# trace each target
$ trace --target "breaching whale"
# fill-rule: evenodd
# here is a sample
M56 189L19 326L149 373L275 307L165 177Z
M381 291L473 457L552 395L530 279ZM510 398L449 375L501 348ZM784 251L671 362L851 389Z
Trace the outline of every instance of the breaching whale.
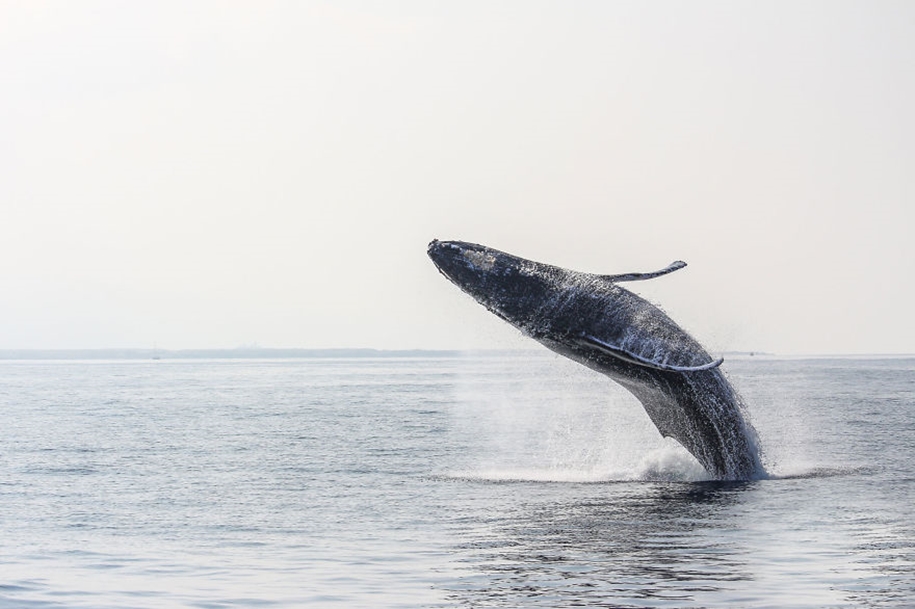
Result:
M657 307L617 284L624 282L652 279L687 266L679 260L656 272L601 275L573 271L525 259L492 248L467 242L433 240L428 247L428 254L441 273L493 313L552 350L604 374L634 394L662 435L674 438L688 450L714 478L725 480L749 480L764 476L756 433L744 415L742 401L719 368L723 359L713 359L700 344Z

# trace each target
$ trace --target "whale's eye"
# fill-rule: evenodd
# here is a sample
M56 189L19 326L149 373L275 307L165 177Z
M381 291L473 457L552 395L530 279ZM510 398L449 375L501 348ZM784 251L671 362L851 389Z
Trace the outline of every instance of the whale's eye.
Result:
M464 258L472 265L479 270L486 271L491 270L495 262L495 256L489 253L472 250L463 251Z

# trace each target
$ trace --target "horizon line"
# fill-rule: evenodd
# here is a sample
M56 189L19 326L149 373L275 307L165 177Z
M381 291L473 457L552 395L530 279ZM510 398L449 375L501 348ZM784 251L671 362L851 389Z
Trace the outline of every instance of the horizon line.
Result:
M135 360L188 359L295 359L344 357L348 358L395 357L456 357L470 355L501 355L533 353L548 353L540 348L400 348L396 349L364 347L327 347L317 348L241 346L232 348L197 348L175 349L147 348L48 348L0 349L0 360L28 360L131 359ZM795 359L866 358L904 358L915 357L915 353L893 352L878 353L858 352L832 353L777 353L762 351L741 350L720 352L725 357L744 359L754 358Z

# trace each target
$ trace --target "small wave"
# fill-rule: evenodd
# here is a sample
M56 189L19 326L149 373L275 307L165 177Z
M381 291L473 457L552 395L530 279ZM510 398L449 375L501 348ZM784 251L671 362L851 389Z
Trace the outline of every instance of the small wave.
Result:
M523 483L527 482L548 483L600 483L618 481L623 480L603 472L596 472L568 469L509 468L488 468L484 469L460 470L443 473L439 478L477 482L508 483Z
M786 480L803 479L822 478L852 475L871 472L871 468L861 467L824 467L811 465L806 467L794 467L782 469L777 469L769 472L765 479L772 480Z
M649 451L641 460L637 468L638 475L637 479L642 479L652 481L706 481L712 479L704 468L690 455L683 450L675 449L671 446Z
M562 483L585 484L633 482L709 482L715 480L700 465L675 456L661 455L648 455L636 468L622 471L539 468L487 468L450 471L433 477L437 479L495 483ZM861 474L870 471L866 468L813 467L808 469L794 469L790 471L770 472L760 480L791 480L825 478Z

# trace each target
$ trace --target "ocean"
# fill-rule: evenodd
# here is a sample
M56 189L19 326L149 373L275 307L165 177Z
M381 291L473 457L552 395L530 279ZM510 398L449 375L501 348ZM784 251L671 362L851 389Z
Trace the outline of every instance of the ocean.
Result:
M609 379L550 353L324 357L273 359L0 360L0 608L290 607L915 607L915 357L785 358L766 356L726 358L723 368L746 402L763 446L768 479L737 483L712 482L685 449L659 435L638 402Z

